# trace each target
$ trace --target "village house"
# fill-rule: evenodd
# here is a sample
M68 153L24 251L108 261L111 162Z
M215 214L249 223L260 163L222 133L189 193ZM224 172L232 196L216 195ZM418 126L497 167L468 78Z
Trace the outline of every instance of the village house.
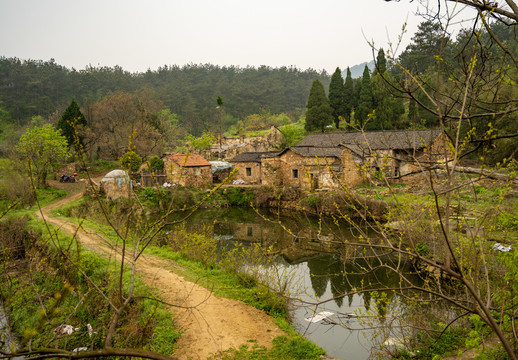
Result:
M199 187L208 184L212 184L213 179L211 163L206 160L200 155L191 153L192 154L167 154L163 157L164 165L168 183L183 185L181 186L190 186Z
M424 166L445 162L449 159L450 140L446 133L440 130L430 129L432 130L403 130L360 132L346 132L314 133L309 135L295 146L319 147L323 146L348 148L353 154L357 164L361 165L371 175L377 172L382 171L391 177L396 177L422 170Z
M445 133L439 130L403 130L399 131L348 132L312 133L296 145L279 152L249 152L240 154L230 161L238 170L238 176L247 184L259 184L269 186L289 186L306 189L331 189L343 186L352 187L383 172L390 178L394 178L422 170L423 166L436 164L448 160L449 138Z
M269 186L288 186L306 189L313 189L320 188L327 189L338 188L343 185L348 187L358 185L363 182L363 178L360 173L353 154L350 150L343 146L331 147L295 146L286 149L279 153L273 156L263 156L262 161L262 184Z
M250 152L242 153L237 155L229 161L234 167L237 172L235 179L239 179L243 181L244 184L262 184L262 161L263 156L267 156L266 157L275 155L279 153L278 151L274 152Z

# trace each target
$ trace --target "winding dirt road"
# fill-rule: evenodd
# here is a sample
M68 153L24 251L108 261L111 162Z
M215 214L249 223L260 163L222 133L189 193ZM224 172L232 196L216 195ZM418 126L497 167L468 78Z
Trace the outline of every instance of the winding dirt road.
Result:
M174 273L173 269L179 266L172 261L166 260L150 255L145 255L137 262L137 273L147 286L157 289L156 292L163 301L182 307L170 307L178 329L185 329L177 344L177 350L173 355L181 359L205 359L212 354L231 348L237 348L252 339L262 346L270 347L273 339L283 333L275 324L273 318L265 313L239 301L215 297L209 290L189 281ZM102 255L120 259L120 252L98 234L78 227L77 223L50 216L51 211L82 196L82 191L77 190L59 201L44 207L37 215L70 234L75 234L81 243L88 249Z

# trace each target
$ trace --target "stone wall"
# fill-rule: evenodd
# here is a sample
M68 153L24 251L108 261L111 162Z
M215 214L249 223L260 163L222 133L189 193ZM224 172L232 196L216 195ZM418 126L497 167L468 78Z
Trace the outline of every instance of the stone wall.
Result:
M281 161L279 157L271 157L267 158L262 158L261 169L261 181L262 185L267 186L277 187L278 186L282 186L282 180L280 168L281 166Z
M356 162L354 157L350 151L343 149L341 156L341 161L340 165L341 169L340 179L343 185L347 187L352 187L357 186L363 183L365 179L359 168L360 164Z
M334 157L325 158L307 157L295 153L291 150L288 150L279 157L267 158L262 158L262 184L266 186L289 186L304 189L309 189L322 188L327 189L338 188L342 184L349 187L361 184L364 180L360 172L352 154L349 150L344 149L341 160Z
M117 178L112 180L106 181L101 183L101 190L105 193L107 200L114 200L122 197L127 198L131 197L132 191L132 185L130 180L125 181L121 180L117 181Z
M235 179L239 179L243 180L245 184L261 184L261 163L253 162L237 162L233 163L234 167L237 172ZM246 170L249 169L249 171Z
M203 185L212 184L213 180L212 175L211 166L186 167L182 167L178 165L172 161L168 161L164 168L167 174L167 180L169 183L178 184L184 186L189 186L200 187Z
M246 152L265 152L279 150L285 143L285 138L281 131L273 125L265 136L251 137L229 138L221 138L221 149L219 139L212 145L210 149L201 154L206 158L220 158L231 159L239 154Z
M281 155L279 160L278 176L281 180L279 185L305 189L324 188L331 188L336 187L335 177L339 175L339 171L340 160L333 157L327 158L323 158L305 157L295 153L291 150L287 150L284 154Z

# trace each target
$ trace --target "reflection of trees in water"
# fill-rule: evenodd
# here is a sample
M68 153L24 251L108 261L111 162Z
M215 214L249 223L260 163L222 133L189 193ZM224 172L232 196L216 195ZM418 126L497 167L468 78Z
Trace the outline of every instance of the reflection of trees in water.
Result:
M307 265L310 270L310 277L313 290L318 299L323 296L327 287L327 283L329 282L328 261L327 257L317 257L319 258L314 258L307 261Z
M350 307L352 303L354 290L358 291L370 289L383 288L394 288L398 286L400 278L398 274L385 267L376 267L372 264L368 264L365 259L343 260L338 256L330 255L324 255L307 260L307 265L310 271L310 277L313 290L316 296L320 297L324 294L328 284L330 284L330 288L337 306L341 307L346 296ZM377 313L383 315L396 293L389 291L384 295L372 300L372 294L368 292L357 294L362 298L367 312L370 308L371 302L377 305ZM375 270L369 271L364 271L371 268L375 268Z
M320 225L317 217L298 212L283 212L281 215L265 211L265 215L271 222L265 220L256 214L252 209L242 208L232 208L206 211L200 211L191 218L187 227L195 231L202 228L211 229L218 235L226 235L233 240L222 240L218 242L218 247L223 251L235 248L234 240L244 240L243 246L250 241L259 241L266 247L272 245L275 252L284 254L289 253L288 259L291 264L307 260L307 265L310 271L311 285L316 296L320 297L325 294L328 284L337 306L342 307L346 296L350 307L354 297L352 289L361 290L392 287L397 287L400 279L398 274L385 267L378 267L380 261L375 256L371 259L362 257L354 258L355 248L338 244L354 237L349 226L337 226L332 219L322 218ZM383 314L394 296L394 292L388 292L385 298L376 298L374 302L370 293L366 292L356 295L362 298L367 312L372 304L376 303L377 313ZM317 241L320 232L327 235L332 234L334 242ZM286 228L302 237L296 240L278 224L279 219ZM317 254L320 251L320 256L307 258L311 254Z

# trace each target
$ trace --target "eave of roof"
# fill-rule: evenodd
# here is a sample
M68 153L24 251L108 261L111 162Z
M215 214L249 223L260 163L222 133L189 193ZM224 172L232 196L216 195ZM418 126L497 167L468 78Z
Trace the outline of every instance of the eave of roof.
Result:
M198 167L211 166L211 164L199 154L170 154L165 156L167 156L178 165L184 167Z

